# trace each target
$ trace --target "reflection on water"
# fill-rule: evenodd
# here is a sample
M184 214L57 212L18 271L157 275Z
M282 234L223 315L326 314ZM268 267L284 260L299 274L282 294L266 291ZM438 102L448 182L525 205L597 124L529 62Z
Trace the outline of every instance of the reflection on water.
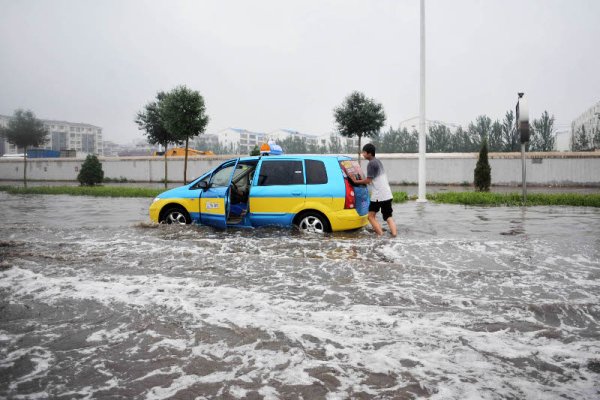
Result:
M176 227L150 224L146 213L150 199L107 199L61 196L15 196L0 192L0 210L4 218L0 228L0 397L14 398L234 398L427 398L450 399L477 398L546 398L597 399L600 366L600 210L568 207L492 208L408 203L394 206L394 217L399 227L399 237L376 238L369 229L314 237L279 228L218 230L196 226Z

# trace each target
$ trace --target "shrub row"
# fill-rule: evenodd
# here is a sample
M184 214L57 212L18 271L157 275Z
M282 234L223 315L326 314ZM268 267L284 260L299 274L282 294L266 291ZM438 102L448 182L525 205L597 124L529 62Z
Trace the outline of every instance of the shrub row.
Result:
M0 186L0 191L5 191L12 194L44 194L59 195L57 194L80 196L113 197L155 197L165 189L107 186L39 186L26 188L10 186Z
M437 203L441 203L471 205L511 206L518 206L523 205L521 193L501 193L479 192L445 192L426 195L428 199ZM573 206L600 207L600 194L559 193L545 194L547 193L531 193L527 195L526 206L536 206L541 205L550 206L554 205Z

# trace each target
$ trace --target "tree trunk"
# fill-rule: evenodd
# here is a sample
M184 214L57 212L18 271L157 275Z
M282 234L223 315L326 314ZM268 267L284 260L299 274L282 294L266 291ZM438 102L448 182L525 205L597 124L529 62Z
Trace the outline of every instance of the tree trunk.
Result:
M24 146L24 158L23 156L24 164L24 187L27 188L27 146Z
M168 143L165 143L164 146L164 186L166 190L167 188L168 174L167 153L167 149Z
M360 163L361 157L361 143L362 135L360 134L358 134L358 155L357 159Z
M188 184L187 183L187 170L188 152L189 136L186 136L185 149L184 169L184 185Z

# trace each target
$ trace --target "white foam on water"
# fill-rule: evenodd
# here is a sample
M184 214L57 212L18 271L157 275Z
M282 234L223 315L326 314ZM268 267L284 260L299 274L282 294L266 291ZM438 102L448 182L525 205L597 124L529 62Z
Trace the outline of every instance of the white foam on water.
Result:
M282 397L274 385L309 385L322 382L309 371L325 367L340 384L326 395L329 399L348 398L360 391L374 397L415 384L432 398L566 397L591 399L600 389L594 374L585 369L586 360L600 354L598 337L580 337L571 341L564 340L566 335L576 335L583 329L564 319L558 309L559 326L539 319L529 306L547 306L559 302L574 307L599 303L598 279L587 279L597 262L591 255L556 255L550 243L532 238L523 244L490 239L451 239L351 240L318 240L286 236L284 249L278 239L209 233L210 237L194 238L194 231L181 240L162 240L156 237L130 238L125 233L100 240L84 235L77 236L73 264L64 269L60 258L40 261L16 259L12 268L0 272L0 287L15 301L26 299L50 305L76 301L98 303L109 309L132 310L155 317L167 316L182 323L177 335L147 329L142 334L155 340L142 351L176 353L182 364L200 357L225 362L228 368L201 375L176 366L151 370L136 381L159 375L178 375L162 387L147 388L146 399L161 399L176 396L178 392L198 384L222 383L221 396L226 392L240 399L249 393L240 382L263 382L258 392L267 399ZM121 342L141 334L123 322L116 327L98 329L87 336L87 343ZM218 326L225 334L212 340L195 339L195 334ZM380 374L393 378L383 388L369 381L369 377ZM75 260L79 257L100 257L105 267ZM246 341L236 341L247 329L262 333ZM542 329L560 331L559 337L537 336ZM103 388L116 388L121 383L114 377ZM143 350L138 342L128 350L132 354ZM150 270L141 269L140 259L151 264ZM80 350L82 354L94 355L94 348ZM157 228L152 235L171 234ZM533 363L547 363L550 368L539 368ZM569 296L576 290L579 296L574 302ZM92 398L99 388L87 388ZM99 369L111 375L101 362ZM521 329L515 322L530 324ZM275 341L274 348L262 346Z
M19 359L26 356L34 366L32 371L10 382L9 388L13 390L17 389L19 385L23 384L35 379L45 376L53 363L55 359L53 354L49 351L39 346L31 346L33 347L18 349L8 353L5 360L2 362L2 366L5 367L12 366Z
M235 385L232 385L229 389L229 394L230 394L236 398L241 399L247 396L248 392L249 391L245 389Z
M127 324L121 324L120 326L109 331L102 329L95 332L90 335L85 341L90 342L107 341L113 343L127 338L132 332L126 330Z
M192 386L198 382L200 377L196 375L184 375L174 379L168 387L152 387L145 395L146 400L155 400L166 399L176 395L180 391L187 388Z
M180 351L183 351L190 347L190 341L186 340L165 338L153 344L149 351L151 353L155 351L159 348L168 348Z

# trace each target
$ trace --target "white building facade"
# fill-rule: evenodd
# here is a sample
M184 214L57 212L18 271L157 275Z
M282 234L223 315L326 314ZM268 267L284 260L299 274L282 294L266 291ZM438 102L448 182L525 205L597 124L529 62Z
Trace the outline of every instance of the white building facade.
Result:
M76 123L64 121L47 120L41 119L48 133L48 140L45 145L39 148L60 151L74 151L82 155L90 154L103 155L103 143L102 128L97 126L83 123ZM16 154L22 151L6 141L2 141L4 146L0 145L0 154ZM0 126L7 127L11 117L0 115Z
M592 134L595 130L600 129L600 101L599 101L571 122L571 136L583 127L588 135Z
M406 129L409 132L415 131L419 131L419 125L420 121L419 116L417 116L404 120L399 123L399 129L402 130ZM450 123L445 122L436 120L425 120L426 128L426 132L429 132L430 127L439 126L445 126L451 130L451 131L455 131L459 126L458 124Z
M298 138L304 141L308 145L330 149L332 142L332 137L341 147L343 152L347 149L355 149L358 145L358 138L345 138L336 133L330 135L329 133L320 135L308 134L293 130L287 129L279 129L267 133L251 131L245 129L235 128L227 128L212 134L204 134L194 138L191 142L191 147L200 150L210 150L215 151L221 154L249 154L257 145L260 149L260 146L272 139L278 142L291 138ZM363 138L361 143L364 144L370 142L370 138Z

